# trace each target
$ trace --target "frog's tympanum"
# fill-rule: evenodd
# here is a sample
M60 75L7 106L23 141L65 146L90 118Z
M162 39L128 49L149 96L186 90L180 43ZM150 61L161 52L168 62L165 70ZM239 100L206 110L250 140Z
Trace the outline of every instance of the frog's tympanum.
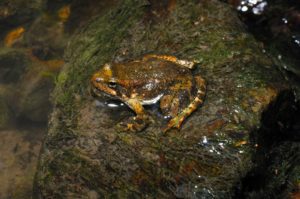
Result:
M164 132L172 128L180 128L182 123L192 112L196 110L199 105L202 104L206 88L204 79L198 75L193 75L191 70L195 65L193 61L180 60L173 56L161 55L146 55L140 59L124 63L119 63L105 64L100 70L93 74L91 79L92 91L97 95L107 94L112 97L120 100L130 107L137 115L129 119L129 121L120 124L126 131L140 131L146 127L149 122L149 116L145 111L143 105L149 105L159 102L162 113L166 116L171 118L168 124L164 130Z

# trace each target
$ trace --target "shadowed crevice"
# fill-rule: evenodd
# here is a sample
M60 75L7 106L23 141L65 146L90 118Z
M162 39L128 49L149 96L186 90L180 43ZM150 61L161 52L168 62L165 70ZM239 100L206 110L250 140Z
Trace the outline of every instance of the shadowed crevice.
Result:
M300 139L300 106L299 101L296 102L294 94L290 91L283 91L274 102L272 102L262 115L262 124L258 131L253 132L251 136L252 136L253 145L256 146L253 158L254 166L252 170L241 180L241 189L236 191L236 198L283 198L287 197L287 193L296 191L297 171L299 174L299 167L300 157L299 155L300 147L299 143Z

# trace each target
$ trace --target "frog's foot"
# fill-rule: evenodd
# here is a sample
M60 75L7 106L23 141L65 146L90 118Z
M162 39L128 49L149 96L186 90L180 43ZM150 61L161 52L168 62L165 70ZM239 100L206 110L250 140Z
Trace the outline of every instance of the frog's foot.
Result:
M196 110L199 105L203 103L203 100L198 97L196 97L190 104L187 108L186 108L180 113L175 117L170 120L167 126L163 131L164 133L168 131L169 129L174 128L180 129L181 126L183 121L194 111Z
M180 129L181 126L185 118L183 117L177 116L173 118L169 121L169 122L166 128L163 129L164 134L165 133L171 129L174 128Z
M133 118L129 118L127 121L121 122L117 125L117 130L123 132L139 132L143 130L148 126L149 122L149 118L147 117L142 118L138 117L131 117Z

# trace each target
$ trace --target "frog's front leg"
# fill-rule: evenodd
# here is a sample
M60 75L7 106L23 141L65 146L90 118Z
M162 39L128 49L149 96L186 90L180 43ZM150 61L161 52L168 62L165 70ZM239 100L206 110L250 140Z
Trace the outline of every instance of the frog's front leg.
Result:
M169 122L167 126L163 131L164 132L166 132L172 128L177 128L178 130L181 126L183 122L190 114L196 110L198 106L202 104L205 96L206 90L206 84L204 79L199 76L196 76L195 79L197 91L195 98L193 99L191 103L176 116L172 118Z
M160 59L172 62L188 68L191 69L193 69L196 63L195 61L190 61L178 59L177 57L168 55L162 55L148 54L143 57L143 60L146 61L152 58Z
M136 113L136 116L135 116L131 118L125 123L126 122L121 122L119 125L122 129L124 131L136 132L141 131L148 125L149 121L149 117L146 113L140 101L134 98L133 99L129 99L124 102Z

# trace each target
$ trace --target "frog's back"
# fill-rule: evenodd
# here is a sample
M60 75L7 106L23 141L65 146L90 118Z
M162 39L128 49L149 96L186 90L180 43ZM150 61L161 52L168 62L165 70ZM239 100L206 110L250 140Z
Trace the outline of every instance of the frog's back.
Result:
M171 62L169 61L154 59L146 61L134 61L126 63L116 64L113 65L115 74L116 77L121 80L146 81L148 81L152 79L163 80L165 81L172 80L180 78L187 78L192 77L192 75L191 70L187 68Z

